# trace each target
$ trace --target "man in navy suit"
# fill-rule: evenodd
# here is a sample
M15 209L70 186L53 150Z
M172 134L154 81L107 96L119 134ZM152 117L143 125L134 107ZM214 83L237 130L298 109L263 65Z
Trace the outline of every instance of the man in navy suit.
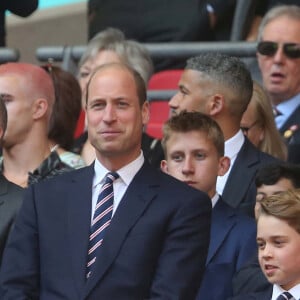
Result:
M204 271L209 241L211 206L210 199L204 194L157 170L146 163L141 150L142 127L148 120L148 106L145 85L140 75L129 67L118 62L101 66L95 70L87 88L86 105L89 138L96 151L97 158L91 166L49 180L30 187L25 196L24 202L5 251L0 277L1 285L1 299L73 299L120 299L124 300L157 299L194 299ZM108 221L103 242L97 249L91 275L87 276L87 258L91 225L94 213L99 205L97 198L107 172L117 172L119 177L113 183L113 201L112 218Z
M221 128L223 132L225 140L225 156L229 157L231 161L231 165L229 170L223 177L219 176L217 182L217 191L226 203L242 212L253 216L256 193L256 188L254 183L256 171L261 165L276 160L273 157L262 152L255 148L243 134L240 128L240 122L243 114L252 96L253 84L250 73L243 62L237 58L219 54L209 53L190 58L187 62L186 67L178 84L179 90L175 96L170 100L169 104L174 115L184 110L191 111L198 111L208 115L216 121Z
M221 130L217 123L208 116L197 112L182 112L167 121L164 126L164 136L162 141L166 159L161 162L161 167L165 172L186 183L198 189L206 192L211 197L213 209L212 213L211 236L209 249L204 276L202 283L196 299L202 300L203 299L215 300L226 299L233 295L231 282L235 272L241 268L245 262L257 252L256 237L256 226L255 222L252 218L239 214L222 199L216 192L216 185L217 175L221 176L225 174L229 167L230 162L228 157L224 157L224 138Z
M269 96L275 111L275 121L278 129L285 139L288 146L288 161L295 163L300 163L300 51L299 47L300 43L300 6L294 5L283 5L272 8L264 17L260 26L258 38L257 57L263 81L263 85Z

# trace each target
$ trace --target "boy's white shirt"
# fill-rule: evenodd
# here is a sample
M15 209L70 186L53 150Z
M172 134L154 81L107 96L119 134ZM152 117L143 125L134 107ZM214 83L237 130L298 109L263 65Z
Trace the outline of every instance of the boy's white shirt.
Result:
M273 286L273 291L271 300L276 300L279 295L284 292L285 292L279 285L275 284ZM289 290L288 291L296 300L300 299L300 283L298 284Z

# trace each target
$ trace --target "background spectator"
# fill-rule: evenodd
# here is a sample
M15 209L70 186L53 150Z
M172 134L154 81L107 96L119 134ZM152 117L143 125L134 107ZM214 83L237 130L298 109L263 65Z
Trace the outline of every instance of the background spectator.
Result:
M7 238L10 232L16 216L22 203L23 193L23 189L19 186L9 181L1 173L0 176L0 231L0 267L1 265L3 252L6 244ZM5 103L0 95L0 146L2 146L2 140L5 133L6 128L7 124L7 113Z
M257 53L259 67L262 73L263 85L269 96L275 112L275 122L278 129L288 144L288 161L295 163L300 163L300 80L300 52L299 48L300 40L300 6L290 5L278 6L268 11L261 23L259 30Z
M58 153L61 160L72 168L79 168L84 166L85 164L80 156L70 151L74 142L74 133L81 110L81 90L77 80L72 74L64 70L59 67L49 64L41 67L50 75L53 82L55 93L55 99L51 115L49 122L48 135L50 145L50 149L54 150Z
M49 146L48 133L48 128L54 102L55 98L53 83L50 77L43 69L38 66L26 63L8 63L0 65L0 92L6 104L8 116L8 120L7 129L3 141L3 157L0 168L3 175L10 181L24 187L42 180L46 178L52 177L72 169L62 162L56 152L51 150Z
M253 87L253 93L250 101L245 112L244 113L241 122L241 128L243 132L252 143L262 151L271 155L281 160L285 161L287 158L287 148L282 137L279 133L276 127L274 120L273 112L271 104L267 94L262 87L254 80Z
M250 72L245 65L240 59L221 54L207 53L188 59L185 69L178 83L179 90L175 96L170 100L169 104L173 114L177 114L181 111L185 110L190 111L198 111L208 115L216 121L221 128L223 132L225 140L225 155L231 159L231 165L229 171L223 176L219 176L217 180L217 190L225 202L242 212L247 213L253 217L256 193L256 188L254 182L256 173L258 168L265 164L275 160L275 158L257 149L243 134L240 128L242 116L247 107L252 95L253 89L253 83Z

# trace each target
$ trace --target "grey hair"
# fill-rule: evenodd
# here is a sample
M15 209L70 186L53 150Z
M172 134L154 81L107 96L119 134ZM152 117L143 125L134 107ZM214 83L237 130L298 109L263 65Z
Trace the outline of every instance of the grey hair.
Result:
M266 26L268 24L275 19L284 16L288 17L292 19L300 21L300 7L296 5L278 5L269 10L265 15L262 20L259 27L258 32L258 38L257 36L258 42L262 40L263 33Z
M82 56L78 64L79 68L88 60L94 58L100 51L109 50L115 52L120 58L122 62L130 66L138 72L142 77L146 85L150 78L153 73L154 67L150 55L145 47L141 44L133 40L126 40L124 34L120 30L113 28L108 28L100 32L91 39L87 46L86 50Z
M191 69L199 72L212 83L213 92L220 92L215 90L217 87L229 90L234 96L230 99L226 99L228 106L233 114L240 117L246 109L252 95L253 89L253 83L250 72L242 61L238 58L219 53L205 53L187 60L186 69Z

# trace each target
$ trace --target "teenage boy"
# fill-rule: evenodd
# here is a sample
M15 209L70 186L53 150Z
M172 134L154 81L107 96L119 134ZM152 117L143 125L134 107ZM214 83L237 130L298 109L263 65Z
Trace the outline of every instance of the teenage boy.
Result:
M300 250L300 189L285 191L279 194L275 194L262 200L260 204L260 209L258 214L257 227L257 233L258 255L260 266L265 276L272 285L263 291L236 297L235 300L269 300L271 299L282 300L286 299L293 300L300 298L300 258L299 254Z
M223 201L216 191L216 184L217 176L223 176L227 171L230 164L229 158L224 156L224 136L218 124L208 116L198 112L186 112L184 111L173 117L166 122L164 126L164 136L162 142L165 154L165 159L161 163L161 167L163 171L199 190L206 192L212 200L212 223L210 238L211 238L204 277L196 299L204 299L217 300L226 298L232 296L232 287L231 283L233 274L255 253L257 249L255 239L256 232L254 220L245 216L238 215L235 210Z

